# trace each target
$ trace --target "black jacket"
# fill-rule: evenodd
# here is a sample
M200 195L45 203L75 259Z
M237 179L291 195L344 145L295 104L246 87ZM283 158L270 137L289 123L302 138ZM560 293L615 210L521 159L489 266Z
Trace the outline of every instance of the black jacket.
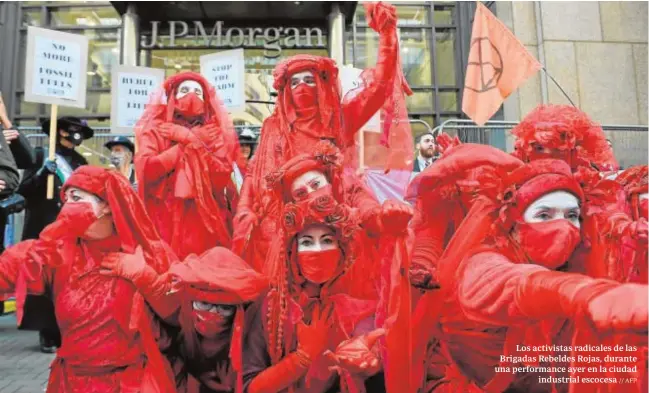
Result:
M57 176L54 176L54 196L52 200L47 200L46 196L47 186L47 176L44 174L38 177L37 173L43 165L45 158L45 150L42 148L35 148L35 165L30 169L25 171L22 183L20 185L18 192L26 198L25 221L22 240L31 239L37 239L43 228L53 222L56 218L61 208L62 204L60 197L60 192L63 184ZM83 165L87 165L86 159L74 150L63 148L57 145L57 154L63 156L70 165L73 170Z

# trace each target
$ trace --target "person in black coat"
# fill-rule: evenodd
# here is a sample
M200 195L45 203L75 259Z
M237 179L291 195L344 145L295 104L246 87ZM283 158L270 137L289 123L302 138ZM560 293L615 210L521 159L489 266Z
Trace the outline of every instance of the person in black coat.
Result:
M63 184L75 169L83 165L87 165L86 159L74 149L85 140L92 137L95 133L85 122L75 117L62 117L57 120L56 158L53 162L48 159L49 151L45 148L35 148L35 160L32 169L26 170L18 191L26 200L26 208L23 240L30 239L37 239L44 227L54 222L62 206L60 191ZM24 307L24 317L19 328L26 330L40 330L40 337L41 351L52 354L60 344L60 332L56 323L53 305L50 299L45 296L34 296L28 295ZM47 178L49 174L54 174L54 196L52 200L47 200ZM49 134L50 121L46 120L42 125L42 131Z

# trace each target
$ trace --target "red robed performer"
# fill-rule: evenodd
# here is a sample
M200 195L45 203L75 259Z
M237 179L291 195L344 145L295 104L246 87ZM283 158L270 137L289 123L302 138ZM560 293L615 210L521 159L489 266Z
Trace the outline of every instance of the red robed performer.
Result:
M135 160L140 193L148 211L163 239L168 243L181 260L191 253L199 255L215 246L231 247L233 206L237 203L233 196L237 192L231 180L232 164L239 156L238 138L226 109L213 88L200 74L188 72L175 75L165 80L162 90L155 93L135 128L138 148Z
M57 321L62 333L62 344L52 364L47 393L87 391L106 393L121 391L171 392L174 388L171 370L159 351L156 341L158 326L151 309L161 318L168 318L176 311L178 303L168 294L172 282L163 274L176 259L170 249L161 241L142 204L126 178L116 172L84 165L73 173L62 188L62 199L65 203L56 221L44 229L38 239L23 241L0 255L0 292L16 292L18 321L22 316L22 307L26 294L50 294L55 305ZM123 267L112 258L115 252L130 253L133 264ZM121 275L128 275L129 281L122 279Z
M296 391L323 392L333 389L351 392L365 391L378 392L383 391L379 348L375 343L383 330L372 331L375 325L372 316L376 311L377 300L357 298L350 295L352 287L361 281L348 281L345 276L354 271L354 265L366 247L367 238L362 232L356 210L337 202L334 197L339 191L335 155L321 154L316 158L305 155L296 158L267 179L273 188L272 197L279 200L282 220L280 229L271 246L265 270L271 281L271 290L263 303L257 305L257 316L252 323L244 348L244 380L247 393ZM315 190L301 180L301 174L308 173L312 168L331 176L331 183Z
M551 344L576 345L610 343L607 334L599 336L599 332L634 333L646 334L647 314L647 285L628 284L622 285L610 280L589 277L592 268L576 255L571 255L582 240L580 232L580 206L584 195L566 163L555 160L539 160L501 174L502 183L492 191L479 194L467 216L455 233L439 263L441 290L424 296L436 296L434 312L417 316L423 318L437 318L438 327L432 332L440 338L443 353L450 364L446 372L446 384L441 391L476 391L499 392L509 389L528 391L555 389L559 391L590 391L588 385L566 384L539 385L537 373L494 373L503 355L538 355L538 353L516 352L516 345L529 344L538 345ZM446 158L448 166L453 160L470 161L475 159L462 154L454 155L452 151ZM633 336L615 335L617 342L638 342ZM539 365L538 362L513 362L516 366ZM544 378L568 375L541 373ZM415 343L415 348L426 345L426 340ZM632 302L619 302L632 297ZM600 385L589 385L595 389Z
M244 334L245 314L249 305L265 293L268 288L268 280L248 266L241 258L224 248L216 247L199 256L191 255L181 264L174 264L170 271L174 284L173 290L178 291L181 302L179 317L180 333L177 338L176 344L167 354L172 361L177 383L178 393L192 392L191 379L197 380L200 385L200 392L205 393L242 392L242 338Z
M359 129L387 102L394 102L395 78L401 87L402 78L398 70L398 42L396 32L396 12L394 7L380 3L371 7L372 27L380 34L378 59L375 69L364 74L367 80L363 89L341 103L341 94L337 68L334 61L324 57L300 55L288 59L279 64L274 71L274 86L279 93L274 113L264 123L261 134L261 139L245 179L235 220L234 251L241 255L246 251L246 259L256 268L263 264L271 240L277 232L276 222L279 207L270 205L272 199L263 197L266 186L265 176L296 155L309 152L318 141L327 139L344 151L354 146L354 137ZM347 202L360 210L364 228L377 235L380 205L354 174L345 174ZM392 116L403 116L403 111L395 113L395 104L391 110Z

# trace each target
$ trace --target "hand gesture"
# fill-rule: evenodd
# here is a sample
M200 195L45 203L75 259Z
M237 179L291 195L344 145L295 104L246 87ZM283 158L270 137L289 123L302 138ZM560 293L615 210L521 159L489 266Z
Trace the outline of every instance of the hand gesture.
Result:
M649 304L648 299L649 295L647 285L629 283L620 285L613 289L607 291L591 300L587 307L587 314L597 329L602 332L635 332L643 334L647 334Z
M380 33L386 30L396 28L397 20L396 8L392 5L381 2L371 4L368 8L368 25L377 32Z
M411 285L417 288L426 290L437 289L441 287L437 279L436 270L422 265L415 262L412 262L409 270L409 274Z
M379 338L385 334L385 329L377 329L366 334L344 341L336 349L334 354L330 351L325 352L325 356L337 366L329 368L332 370L339 370L343 368L353 374L357 374L366 378L376 374L381 370L381 363L377 352L372 350Z
M393 200L386 200L382 207L381 217L383 230L393 234L398 234L403 232L407 229L408 224L414 213L413 209L410 205Z
M298 350L304 354L312 361L324 353L327 348L329 337L329 332L331 328L331 319L328 312L321 312L319 304L314 307L311 324L307 325L301 320L297 325L297 332Z
M37 176L44 176L51 175L49 174L55 175L58 168L56 161L47 159L44 163L43 167L39 169L38 173L37 171Z
M118 253L111 253L105 256L101 262L99 273L106 276L120 277L133 282L139 277L147 266L145 260L143 251L141 246L138 246L134 254Z
M192 131L185 127L172 123L162 123L157 130L158 133L165 138L183 145L186 145L194 142L198 142L198 137L192 133Z
M3 132L7 144L11 144L11 141L16 139L19 137L19 133L17 130L11 129L4 129Z

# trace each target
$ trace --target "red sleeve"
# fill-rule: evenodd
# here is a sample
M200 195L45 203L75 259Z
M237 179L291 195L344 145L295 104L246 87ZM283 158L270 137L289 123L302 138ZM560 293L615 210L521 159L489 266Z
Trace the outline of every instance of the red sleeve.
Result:
M376 66L374 70L374 74L366 87L349 101L343 104L344 128L345 135L344 139L347 146L353 144L354 136L359 129L370 120L371 117L378 112L385 102L388 89L396 75L396 65L398 45L396 31L395 29L389 29L379 36L379 52Z
M515 301L517 289L528 275L535 272L548 271L545 267L531 264L515 264L501 254L493 252L483 252L468 258L460 267L458 277L458 296L460 305L465 315L474 321L492 324L509 324L516 320L524 320L528 318L519 308Z
M472 256L460 267L458 291L458 295L461 307L465 314L476 321L494 324L509 324L534 319L561 318L574 317L579 311L583 311L588 303L597 296L619 285L613 281L604 279L595 279L579 274L554 271L534 264L515 264L502 255L494 252L484 252Z
M49 250L45 250L40 240L27 240L17 244L10 248L0 255L0 294L12 294L16 288L16 284L20 276L26 284L26 291L31 294L38 295L43 294L47 285L51 280L51 269L44 265L47 259L45 252L49 252Z
M422 202L418 200L413 221L413 227L415 235L412 258L412 263L417 266L422 266L428 269L432 269L437 267L437 263L443 252L445 247L445 239L449 222L451 218L450 214L446 214L451 207L447 209L439 209L433 214L426 214L421 206Z
M176 144L165 150L161 150L157 139L152 130L141 134L138 139L138 148L135 160L135 167L138 172L138 181L146 183L152 183L175 170L178 161L182 155L182 151L180 146Z

